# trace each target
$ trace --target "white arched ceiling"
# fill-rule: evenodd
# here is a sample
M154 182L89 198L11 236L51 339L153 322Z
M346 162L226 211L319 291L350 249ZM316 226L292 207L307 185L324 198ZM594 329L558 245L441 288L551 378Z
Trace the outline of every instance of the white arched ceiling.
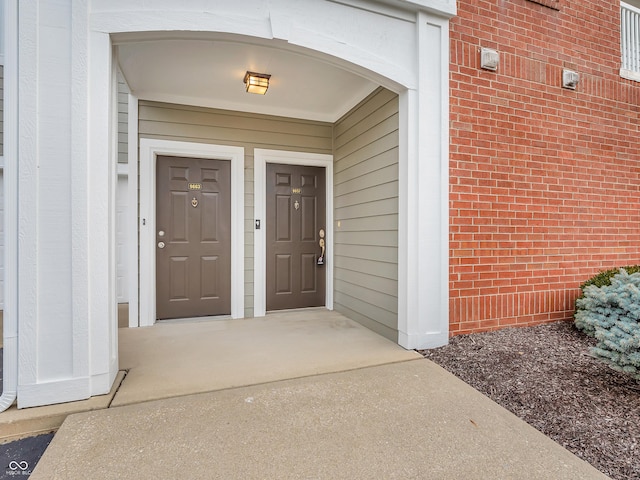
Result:
M379 84L334 64L307 54L300 48L295 49L282 41L250 38L235 35L196 35L185 32L158 39L146 34L114 36L119 64L130 89L138 98L168 102L331 122L339 118L375 89ZM271 74L270 86L266 95L247 94L244 89L243 79L246 71Z

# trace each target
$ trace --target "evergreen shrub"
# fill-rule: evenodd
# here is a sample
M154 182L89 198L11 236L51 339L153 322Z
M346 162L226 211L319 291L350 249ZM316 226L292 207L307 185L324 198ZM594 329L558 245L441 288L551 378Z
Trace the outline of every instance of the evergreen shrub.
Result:
M575 317L576 325L580 325L585 332L592 331L598 342L596 346L591 349L591 353L614 369L628 374L640 381L640 273L629 274L624 268L609 279L609 283L598 287L594 284L587 285L583 292L584 296L576 301L578 308Z
M596 331L589 326L584 324L579 320L577 314L581 308L578 301L583 298L586 287L593 285L597 287L607 286L611 285L611 279L620 272L621 268L614 268L600 272L580 285L581 293L579 297L577 298L575 308L575 326L589 336L593 337ZM640 265L632 265L628 266L622 267L629 275L640 272Z
M620 273L620 268L614 268L600 272L579 286L584 291L585 286L594 285L599 287L611 284L611 278ZM634 265L630 266L621 267L630 275L635 273L640 272L640 265Z

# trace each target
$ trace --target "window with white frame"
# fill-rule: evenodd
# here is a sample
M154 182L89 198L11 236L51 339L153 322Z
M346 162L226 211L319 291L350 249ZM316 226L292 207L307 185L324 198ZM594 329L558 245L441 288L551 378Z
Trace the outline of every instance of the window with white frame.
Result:
M640 0L628 0L621 3L621 66L620 75L625 78L640 81Z

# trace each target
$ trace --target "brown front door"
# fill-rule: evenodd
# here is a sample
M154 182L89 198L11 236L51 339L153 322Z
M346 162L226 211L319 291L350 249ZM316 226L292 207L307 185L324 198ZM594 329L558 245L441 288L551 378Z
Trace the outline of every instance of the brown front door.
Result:
M156 221L156 310L158 319L181 318L230 314L231 308L231 213L230 200L231 196L230 161L158 156L157 162Z
M319 244L321 231L326 229L325 202L325 169L321 167L312 167L291 165L267 164L267 196L266 213L267 261L266 304L267 310L276 310L318 306L325 306L325 267L317 264L322 250Z

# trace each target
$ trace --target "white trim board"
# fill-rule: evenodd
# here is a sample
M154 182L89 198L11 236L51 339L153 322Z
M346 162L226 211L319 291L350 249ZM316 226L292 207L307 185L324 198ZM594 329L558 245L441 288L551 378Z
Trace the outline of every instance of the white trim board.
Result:
M152 326L156 320L156 265L155 261L156 201L156 160L158 155L231 160L231 318L244 318L244 148L238 147L142 138L140 142L140 207L139 224L140 240L139 305L140 311L139 326Z
M128 286L129 290L128 296L129 300L129 327L139 327L139 294L138 283L139 273L138 244L138 211L135 207L138 203L138 104L138 98L129 93L128 98L128 153L127 158L128 164L128 202L129 208L127 214L127 227L129 234L127 249L127 269L129 276Z
M0 310L4 310L4 236L5 232L4 225L0 225ZM0 156L0 218L4 218L4 182L3 178L4 164L4 156Z
M266 316L266 226L265 222L266 214L266 163L273 163L324 167L326 171L326 286L326 293L325 308L333 310L333 193L333 155L263 149L254 149L254 220L261 220L262 228L254 231L254 317Z

